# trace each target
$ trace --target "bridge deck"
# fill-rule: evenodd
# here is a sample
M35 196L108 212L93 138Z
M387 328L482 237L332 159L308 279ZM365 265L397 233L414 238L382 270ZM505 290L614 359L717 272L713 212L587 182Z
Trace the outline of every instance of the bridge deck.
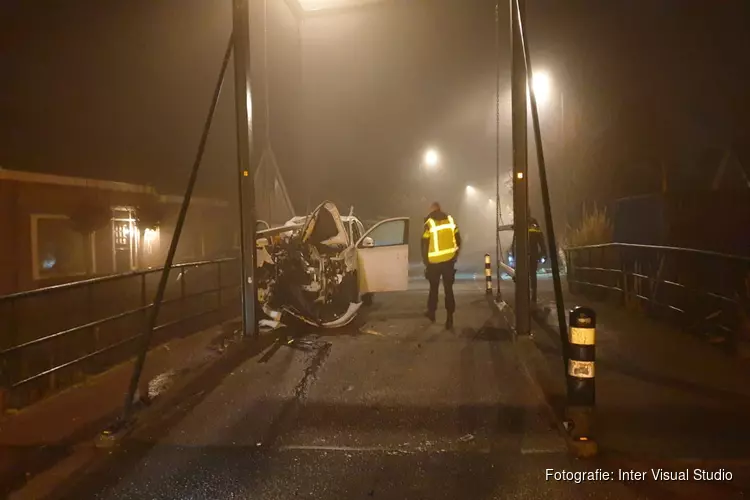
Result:
M635 498L618 483L592 483L584 486L543 480L545 468L580 469L566 454L563 442L547 418L530 380L520 371L509 336L495 329L486 329L492 316L479 281L463 281L457 285L458 309L455 332L444 331L440 322L432 326L422 315L425 297L424 284L416 279L410 292L379 295L374 306L355 324L340 331L303 335L244 362L204 396L177 425L164 432L145 431L130 438L130 452L121 453L108 468L110 473L80 484L70 495L82 499L103 491L103 498L307 498L537 498L551 495L556 498Z
M704 344L655 323L595 304L599 312L597 389L601 459L590 463L571 461L546 408L543 393L556 406L562 369L553 329L536 329L531 354L521 349L487 305L480 279L462 279L457 285L458 309L454 333L442 329L442 310L434 326L422 317L427 283L415 276L407 293L382 294L357 322L339 331L291 331L292 342L267 340L263 350L240 356L236 363L224 360L193 391L170 402L169 415L147 416L115 452L88 461L80 480L60 482L60 476L46 479L62 498L430 498L694 498L733 498L745 480L748 434L745 423L750 412L745 366ZM648 471L649 467L696 468L695 458L707 459L706 468L724 467L734 473L733 485L670 485L668 490L651 483L594 482L578 484L545 480L545 470L634 469ZM542 281L542 302L551 301L548 282ZM503 285L506 298L512 303L511 282ZM55 444L36 442L31 447Z

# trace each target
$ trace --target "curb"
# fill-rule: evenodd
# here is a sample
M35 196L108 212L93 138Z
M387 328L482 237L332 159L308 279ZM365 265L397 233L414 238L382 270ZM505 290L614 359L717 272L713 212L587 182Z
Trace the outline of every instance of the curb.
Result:
M570 421L567 415L557 409L554 400L564 401L566 396L566 389L563 383L556 383L553 376L550 372L543 354L536 345L533 332L527 336L518 336L512 314L515 310L504 301L498 301L491 299L488 301L513 334L513 342L517 358L526 378L530 381L535 394L565 441L569 453L576 458L585 459L596 457L600 451L597 443L594 439L582 440L574 439L569 432L570 426Z

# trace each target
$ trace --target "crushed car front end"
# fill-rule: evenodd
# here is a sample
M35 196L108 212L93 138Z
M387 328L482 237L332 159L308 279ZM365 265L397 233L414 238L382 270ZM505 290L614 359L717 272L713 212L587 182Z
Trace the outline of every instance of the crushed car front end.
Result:
M260 232L257 242L257 278L259 301L265 314L278 323L285 313L311 325L328 328L344 326L353 320L360 306L357 276L357 258L355 249L337 208L332 202L323 202L307 217L296 217L280 228Z

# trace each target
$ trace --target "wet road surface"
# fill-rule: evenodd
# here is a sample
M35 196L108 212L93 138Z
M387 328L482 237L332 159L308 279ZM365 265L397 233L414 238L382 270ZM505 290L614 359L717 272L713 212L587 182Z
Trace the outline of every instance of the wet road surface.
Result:
M454 331L443 330L444 312L440 311L435 325L423 317L426 283L416 278L409 292L376 295L375 304L353 325L338 331L319 331L248 359L211 389L180 420L168 429L137 434L112 457L105 473L87 479L65 494L66 498L135 499L278 499L297 498L336 499L388 499L643 498L615 480L583 483L545 481L545 470L584 470L585 465L569 459L559 435L542 409L537 390L520 371L508 333L492 326L490 309L484 299L482 280L463 279L456 286L458 308Z

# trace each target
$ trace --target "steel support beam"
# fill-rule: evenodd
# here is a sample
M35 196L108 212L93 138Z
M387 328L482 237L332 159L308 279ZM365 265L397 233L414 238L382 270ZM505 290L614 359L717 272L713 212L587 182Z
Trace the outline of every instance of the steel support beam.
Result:
M515 300L516 328L518 334L525 335L530 333L530 294L528 216L528 173L527 150L527 81L526 68L520 24L519 11L524 12L525 0L510 0L510 8L512 60L511 76L512 82L512 132L513 154L513 193L515 240L516 244L515 252L516 260Z
M255 172L251 164L251 149L253 145L250 136L252 130L249 109L257 113L257 106L250 106L254 94L251 82L250 61L250 31L249 0L233 0L235 95L238 172L241 268L242 327L244 335L258 334L258 300L255 283L256 254L255 250L256 244Z

